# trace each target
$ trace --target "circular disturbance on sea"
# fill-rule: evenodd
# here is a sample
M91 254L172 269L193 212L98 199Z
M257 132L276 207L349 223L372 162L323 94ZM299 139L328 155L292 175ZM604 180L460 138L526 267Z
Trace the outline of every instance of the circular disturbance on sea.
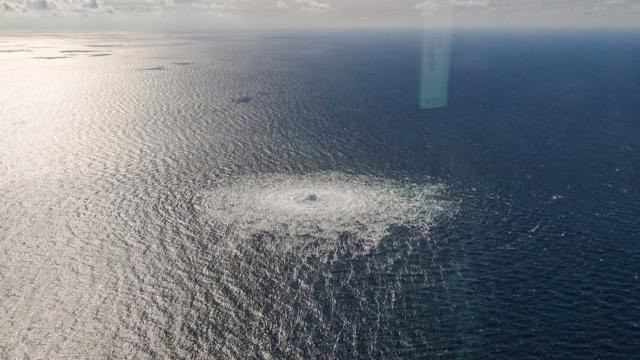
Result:
M333 249L340 239L350 238L352 250L366 252L374 248L395 227L408 227L425 236L438 217L451 213L454 204L445 198L445 186L428 182L419 184L376 177L331 172L306 175L289 175L279 174L257 175L225 179L204 194L201 207L212 226L220 231L224 238L236 241L260 236L278 251L300 251L313 243L317 253L318 248Z

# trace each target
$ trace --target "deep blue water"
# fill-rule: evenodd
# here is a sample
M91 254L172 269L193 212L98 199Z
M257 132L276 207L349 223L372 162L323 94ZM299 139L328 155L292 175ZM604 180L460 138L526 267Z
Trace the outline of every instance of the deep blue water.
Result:
M69 38L59 49L106 44L119 44L102 57L47 59L11 53L0 66L11 80L0 91L1 140L0 167L6 172L0 186L1 314L7 321L0 326L0 357L209 358L514 358L635 358L640 349L640 33L616 31L467 31L452 32L448 106L424 111L418 107L423 35L412 32L319 32L152 37ZM214 225L218 219L200 210L210 191L235 182L224 195L231 214L244 204L240 192L273 185L277 196L281 182L322 185L337 193L344 186L357 195L362 183L324 175L328 172L417 184L441 184L445 190L440 196L455 209L434 221L426 233L399 220L385 220L390 232L365 251L356 247L359 235L326 223L319 224L341 233L323 246L313 232L303 235L255 228L253 235ZM290 222L296 228L295 214L247 212L246 219ZM355 202L344 224L381 221ZM371 192L383 207L389 197L377 190ZM11 46L30 46L22 38L10 38Z

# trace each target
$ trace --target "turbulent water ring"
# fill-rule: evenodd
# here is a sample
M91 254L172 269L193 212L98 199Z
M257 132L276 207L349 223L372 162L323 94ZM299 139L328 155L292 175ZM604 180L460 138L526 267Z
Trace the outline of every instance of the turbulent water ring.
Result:
M333 172L299 176L275 174L240 177L224 181L205 193L202 209L210 220L234 232L238 239L260 233L268 233L279 239L286 238L289 248L302 238L310 236L328 241L336 240L341 233L351 233L367 250L374 246L387 234L391 226L412 226L425 233L436 218L451 209L451 202L444 200L445 187L431 183L415 184L368 176L354 176Z

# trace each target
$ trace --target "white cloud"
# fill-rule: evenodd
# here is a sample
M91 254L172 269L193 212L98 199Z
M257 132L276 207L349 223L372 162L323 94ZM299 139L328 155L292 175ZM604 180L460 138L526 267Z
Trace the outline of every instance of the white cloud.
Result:
M413 7L420 12L430 12L439 10L447 8L452 8L464 10L465 9L477 9L486 8L491 5L491 0L428 0L417 4Z
M24 15L35 15L39 13L55 15L63 15L84 14L104 12L110 12L112 8L104 5L102 0L4 0L0 5L0 13L5 12L11 12L20 13Z
M490 4L490 0L453 0L452 2L454 6L466 8L482 7L486 7Z
M417 4L413 7L417 10L421 12L430 12L438 10L443 7L443 4L440 3L442 2L430 0L420 3Z
M595 5L595 10L611 10L609 9L621 10L630 9L634 3L637 5L640 3L640 1L634 1L634 2L627 0L606 0L602 2Z
M286 2L278 0L276 3L276 6L278 9L285 10L289 9L289 5Z
M11 1L3 1L0 5L0 13L5 12L18 12L22 11L22 7L21 5Z
M313 0L295 0L295 2L299 7L300 11L307 12L322 12L327 11L331 9L330 5L320 2Z
M147 13L151 14L179 12L217 13L215 14L229 13L238 10L234 4L235 0L221 0L217 1L205 0L0 0L0 12L17 12L26 15L49 14L59 16L74 14L85 14L105 12L136 13Z

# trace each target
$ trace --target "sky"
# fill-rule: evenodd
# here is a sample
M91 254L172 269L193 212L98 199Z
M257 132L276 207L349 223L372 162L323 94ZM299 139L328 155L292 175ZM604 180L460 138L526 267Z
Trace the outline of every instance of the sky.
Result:
M451 24L456 27L522 27L545 28L568 27L640 27L640 0L0 0L0 29L25 29L54 28L67 29L156 30L163 31L172 30L191 31L222 28L410 28Z

